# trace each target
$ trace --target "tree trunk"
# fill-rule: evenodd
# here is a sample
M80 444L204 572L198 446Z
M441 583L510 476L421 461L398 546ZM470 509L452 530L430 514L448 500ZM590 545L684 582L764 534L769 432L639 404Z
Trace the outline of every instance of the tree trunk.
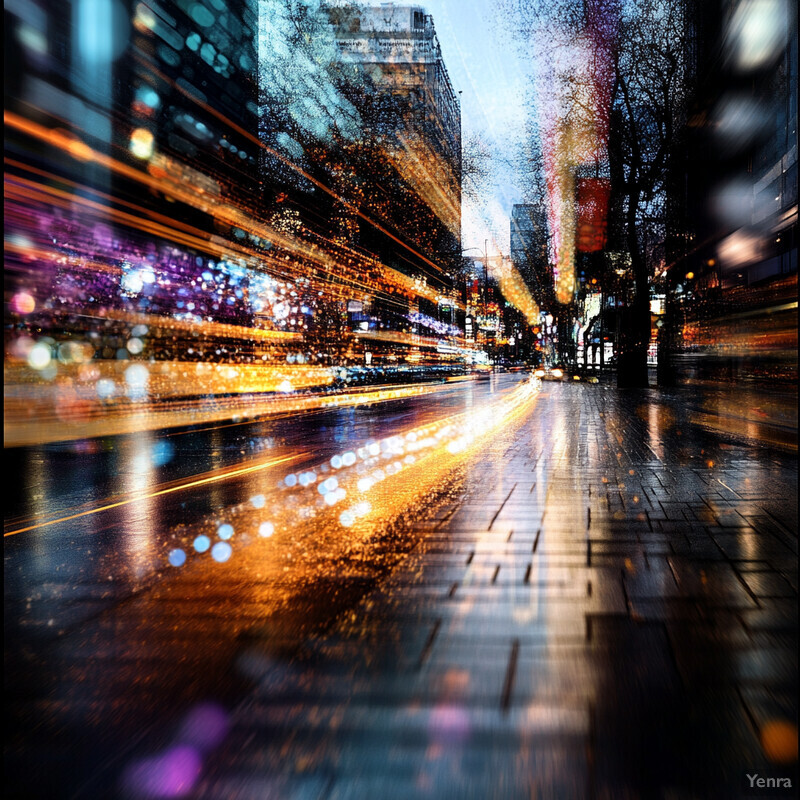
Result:
M625 309L623 313L620 340L618 346L617 384L621 388L646 388L649 384L647 362L647 354L650 338L649 276L645 257L641 250L636 227L636 213L640 199L640 192L634 188L628 196L627 227L627 241L635 283L635 298L633 304Z
M662 318L663 325L659 332L657 378L658 387L675 387L678 383L675 362L675 357L677 349L678 331L677 306L671 285L667 290L664 316Z
M623 312L617 371L617 383L620 388L645 388L649 385L647 361L647 355L650 333L650 316L649 303L643 303L637 298L633 305Z

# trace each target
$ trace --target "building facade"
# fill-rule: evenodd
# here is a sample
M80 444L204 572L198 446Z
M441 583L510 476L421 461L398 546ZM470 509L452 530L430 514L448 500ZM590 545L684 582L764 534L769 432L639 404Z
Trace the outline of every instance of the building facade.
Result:
M298 16L281 0L262 4L259 49L262 116L260 135L265 144L264 181L267 216L294 225L298 236L324 251L342 275L341 301L348 310L342 337L351 339L354 356L379 364L382 358L436 360L438 342L459 337L455 275L460 264L461 189L460 107L445 67L432 18L419 6L384 4L380 6L328 2ZM293 45L282 58L280 41Z
M798 44L796 6L790 2L761 4L738 0L723 0L715 4L693 3L687 9L693 32L687 57L691 67L692 102L671 182L672 215L664 287L668 310L662 348L665 381L692 379L767 381L789 385L796 381L797 314L796 305L797 271L797 142Z

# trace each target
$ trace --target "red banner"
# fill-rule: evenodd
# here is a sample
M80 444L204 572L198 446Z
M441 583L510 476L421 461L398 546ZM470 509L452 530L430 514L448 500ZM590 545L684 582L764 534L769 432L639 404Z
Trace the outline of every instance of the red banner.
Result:
M610 195L610 180L603 178L584 178L577 181L577 215L576 240L577 250L584 252L595 252L603 249L606 245L607 233L607 218Z

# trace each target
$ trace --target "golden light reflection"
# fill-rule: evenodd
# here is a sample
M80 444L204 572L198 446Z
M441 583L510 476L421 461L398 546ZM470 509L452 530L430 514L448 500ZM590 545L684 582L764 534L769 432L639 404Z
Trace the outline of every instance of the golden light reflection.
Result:
M14 383L7 366L4 404L5 446L15 446L128 433L210 423L233 419L235 424L263 417L366 405L450 391L452 382L393 385L349 389L335 393L293 393L298 389L330 384L329 372L266 368L241 369L242 365L230 366L200 362L181 365L181 372L173 377L167 364L156 368L153 380L148 382L149 389L162 391L166 404L144 398L134 401L124 397L118 402L105 402L96 394L99 371L87 375L78 367L72 367L67 396L62 385L37 382L26 373L27 382ZM109 362L105 378L115 384L118 377L124 385L126 362ZM273 394L247 395L246 386L272 386ZM214 399L190 397L203 386ZM474 376L461 376L455 383L474 380ZM223 387L229 387L232 396L221 396Z
M243 542L253 544L240 556L263 571L281 571L288 560L313 571L314 564L336 554L353 553L377 545L376 534L391 527L393 521L441 491L457 465L478 453L494 433L515 424L530 412L539 384L528 380L482 408L447 416L426 424L402 430L385 439L345 445L344 451L321 463L285 475L276 491L274 482L247 482L251 497L246 501L218 509L212 517L194 527L189 535L177 533L168 540L170 562L180 567L211 551L222 523L234 532L225 541L232 549L224 561L238 559ZM279 564L269 564L270 553L280 555ZM199 550L195 539L202 537Z
M143 431L129 441L131 450L126 461L127 471L124 479L129 491L138 499L138 503L128 503L123 514L125 534L122 541L128 568L135 581L145 577L152 559L155 545L155 535L159 528L157 508L153 502L154 496L151 490L155 475L155 467L153 455L155 440L151 432Z
M77 513L9 531L4 533L4 537L16 535L40 528L61 523L150 499L156 497L170 494L201 486L215 483L255 472L265 470L283 463L301 458L303 454L296 454L245 466L241 466L203 477L198 477L151 492L140 494L112 503L106 504Z

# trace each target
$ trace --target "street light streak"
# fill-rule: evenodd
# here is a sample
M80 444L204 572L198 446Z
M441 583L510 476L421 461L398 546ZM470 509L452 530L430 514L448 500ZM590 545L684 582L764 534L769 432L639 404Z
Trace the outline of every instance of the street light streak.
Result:
M433 267L436 273L440 268L437 264L404 242L385 228L365 214L356 206L338 194L279 152L270 147L234 122L212 106L205 103L185 88L154 67L150 61L145 61L137 52L133 57L141 63L156 76L168 84L208 113L255 145L279 160L298 174L337 201L343 204L360 218L379 231L393 240L425 263Z
M48 526L68 521L130 504L142 500L161 496L199 486L222 481L230 478L252 473L305 457L308 454L304 452L279 458L263 463L231 470L221 474L194 480L150 493L140 494L131 498L67 516L8 532L4 533L4 538Z
M43 408L39 410L35 422L26 424L22 411L24 401L4 402L6 446L25 446L45 444L49 442L134 433L144 430L158 430L226 420L237 414L247 418L231 424L247 424L266 418L277 419L301 413L323 412L338 408L351 407L446 392L454 388L451 383L424 383L411 385L391 384L378 388L355 389L343 394L327 393L309 394L284 398L272 396L246 398L240 394L235 397L224 397L215 392L215 405L213 410L204 409L206 400L182 400L173 392L163 396L169 398L169 405L162 407L157 404L144 404L131 413L126 407L118 411L111 407L97 410L92 418L67 427L55 412L57 399L55 394L49 403L55 411L46 417Z
M6 158L5 163L72 187L75 191L68 191L18 176L6 177L4 189L6 197L15 199L21 203L39 202L44 205L70 209L77 203L104 217L111 217L124 226L223 258L233 253L249 261L251 267L260 272L266 268L270 274L290 279L282 259L230 241L220 244L201 230L129 202L113 198L114 203L121 204L138 212L140 216L112 207L110 196L95 189ZM437 294L431 287L416 285L413 279L396 269L384 264L378 264L383 282L370 281L350 271L345 278L337 271L334 279L327 272L340 264L323 249L312 243L281 237L270 227L268 236L297 258L304 258L315 265L314 281L331 293L349 297L350 292L343 291L343 286L380 295L393 305L398 304L386 287L394 287L405 294L415 294L435 300ZM152 177L97 154L97 159L107 167L155 189L178 196L176 192ZM46 142L59 131L32 124L27 127L12 114L7 114L5 121ZM247 216L238 220L238 224L252 231L258 229L262 234L267 227L236 206L229 206L230 214ZM106 272L116 272L117 268L84 259L83 266ZM182 195L182 201L216 217L213 209ZM60 254L41 251L38 256L58 260ZM364 255L351 250L354 260L364 265ZM82 195L89 191L107 203L98 202ZM323 237L317 237L327 246L332 243ZM15 250L6 242L5 249Z
M274 228L254 218L249 211L232 204L209 200L189 188L141 171L91 148L78 140L81 146L80 160L88 160L152 190L159 191L220 221L262 236L293 255L307 259L323 271L340 266L335 259L313 244L283 235ZM174 241L205 250L209 247L209 241L191 236L122 211L52 187L39 186L37 195L43 203L57 196L65 209L67 202L76 202L96 209L146 233L171 236ZM59 147L74 158L78 158L62 130L48 127L6 111L4 115L4 124L43 142ZM380 263L381 273L387 281L403 291L411 291L413 281L396 269ZM373 286L349 274L346 282L355 288L373 291L380 291L377 285ZM398 242L415 255L435 267L434 263L403 243L395 236L368 220L386 235ZM6 193L19 199L31 199L15 190L7 177L5 184ZM272 265L278 262L273 257L253 254L260 261ZM33 183L16 176L15 182ZM321 184L320 188L337 197ZM235 249L227 244L226 249Z

